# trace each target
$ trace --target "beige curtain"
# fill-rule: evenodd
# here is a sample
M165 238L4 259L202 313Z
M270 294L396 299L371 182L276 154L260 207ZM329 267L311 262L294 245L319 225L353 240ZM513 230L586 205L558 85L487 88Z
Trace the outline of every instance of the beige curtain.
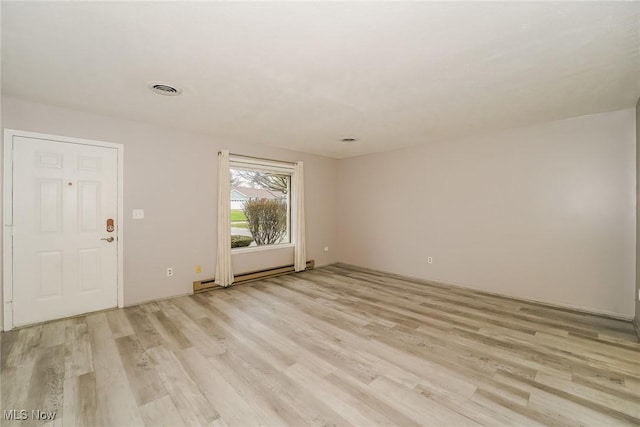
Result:
M304 179L303 162L296 162L294 174L294 207L295 211L294 222L295 249L294 262L294 268L296 272L306 270L305 216L304 203Z
M230 206L230 172L229 151L223 150L218 153L218 188L217 237L217 255L216 264L215 283L221 286L226 287L234 282L234 277L232 269L231 252Z

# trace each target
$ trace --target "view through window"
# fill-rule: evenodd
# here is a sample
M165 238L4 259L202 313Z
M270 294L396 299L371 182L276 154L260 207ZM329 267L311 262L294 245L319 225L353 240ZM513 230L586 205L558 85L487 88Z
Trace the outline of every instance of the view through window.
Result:
M231 174L231 210L230 214L231 228L231 248L250 247L291 243L290 225L291 221L290 196L291 190L291 173L271 172L267 170L232 166L230 170Z

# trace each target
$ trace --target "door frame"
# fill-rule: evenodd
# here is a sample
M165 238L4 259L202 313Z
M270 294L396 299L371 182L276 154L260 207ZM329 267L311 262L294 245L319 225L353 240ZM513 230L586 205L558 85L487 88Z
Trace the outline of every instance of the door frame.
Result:
M118 233L117 246L117 303L120 308L124 307L123 256L124 230L124 211L123 200L124 178L123 168L124 154L124 148L123 144L69 137L11 129L4 129L4 146L3 165L4 169L3 208L3 275L2 279L3 305L3 330L8 331L14 328L13 303L13 235L12 231L13 223L13 137L22 137L74 144L112 148L117 150L117 201L118 205L117 214Z

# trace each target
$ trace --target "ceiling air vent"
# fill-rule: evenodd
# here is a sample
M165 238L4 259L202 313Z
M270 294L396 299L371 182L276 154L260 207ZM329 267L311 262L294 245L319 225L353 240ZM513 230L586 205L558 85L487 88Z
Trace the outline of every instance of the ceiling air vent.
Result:
M146 85L154 92L161 95L168 96L176 96L182 93L182 89L177 88L174 86L167 83L161 82L150 82Z

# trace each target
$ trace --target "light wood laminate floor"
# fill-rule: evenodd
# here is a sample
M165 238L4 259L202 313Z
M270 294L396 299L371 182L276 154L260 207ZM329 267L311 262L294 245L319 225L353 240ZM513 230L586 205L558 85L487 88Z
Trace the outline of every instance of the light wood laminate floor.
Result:
M350 425L451 426L500 425L586 425L603 426L640 424L640 349L630 323L439 285L433 285L340 265L336 265L224 289L20 329L2 335L2 410L28 410L27 421L2 421L2 426L44 424L31 418L32 410L57 411L56 419L46 425L87 426L155 426Z

